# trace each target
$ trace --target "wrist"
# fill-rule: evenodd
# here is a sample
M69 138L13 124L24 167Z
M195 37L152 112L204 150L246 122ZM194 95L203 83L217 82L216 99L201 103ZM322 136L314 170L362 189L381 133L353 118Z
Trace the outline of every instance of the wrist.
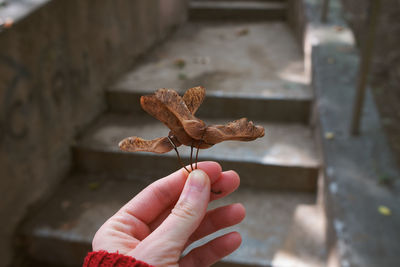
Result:
M104 251L95 251L93 252L89 252L86 257L84 261L83 267L153 267L153 266L142 261L137 260L133 257L117 253L111 253Z

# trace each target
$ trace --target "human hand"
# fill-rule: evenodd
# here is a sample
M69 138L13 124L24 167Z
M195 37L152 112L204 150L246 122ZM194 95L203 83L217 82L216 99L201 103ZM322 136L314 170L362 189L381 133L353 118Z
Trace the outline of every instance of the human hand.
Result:
M233 171L222 172L219 164L215 162L200 162L197 169L189 174L183 169L153 183L147 187L124 206L98 230L93 240L93 251L103 250L127 255L155 266L209 266L231 253L238 248L241 242L241 235L236 232L229 233L215 239L193 250L182 258L182 253L186 247L195 241L200 239L223 228L238 224L245 216L245 208L240 204L234 204L207 211L208 202L223 197L235 191L240 183L238 174ZM222 193L218 194L210 193L210 190Z

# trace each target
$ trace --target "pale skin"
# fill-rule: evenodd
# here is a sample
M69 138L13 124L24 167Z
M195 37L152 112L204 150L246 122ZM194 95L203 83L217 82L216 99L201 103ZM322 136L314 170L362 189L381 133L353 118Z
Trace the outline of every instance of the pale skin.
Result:
M98 230L93 240L93 251L103 250L128 255L154 266L187 266L202 267L209 266L218 261L238 248L241 242L241 237L239 233L233 232L224 235L196 248L182 258L182 253L187 246L203 237L222 229L239 223L245 218L245 210L243 205L237 203L207 211L208 202L227 196L238 188L240 181L238 174L233 171L222 172L220 165L215 162L200 162L197 169L189 175L183 168L164 178L158 180L147 187L124 206ZM219 195L211 192L221 192Z

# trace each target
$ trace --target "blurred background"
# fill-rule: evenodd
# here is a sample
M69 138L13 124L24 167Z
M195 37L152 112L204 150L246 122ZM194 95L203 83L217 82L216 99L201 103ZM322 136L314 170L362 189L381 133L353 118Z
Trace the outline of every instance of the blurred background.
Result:
M206 99L196 114L208 124L223 123L245 117L265 127L266 137L248 143L226 142L200 152L199 159L218 161L225 170L234 169L241 177L241 189L222 200L210 204L210 208L233 202L242 202L247 210L246 220L234 228L242 234L243 245L215 266L400 266L400 187L398 167L400 163L400 20L400 0L394 0L136 0L0 0L0 248L1 266L81 266L96 230L126 202L152 182L180 168L175 154L124 153L118 149L118 142L128 136L140 136L147 139L168 135L169 129L140 109L140 95L150 94L159 88L173 88L182 93L191 87L204 86L207 91ZM190 149L179 147L182 158L188 164ZM198 242L207 242L214 235Z

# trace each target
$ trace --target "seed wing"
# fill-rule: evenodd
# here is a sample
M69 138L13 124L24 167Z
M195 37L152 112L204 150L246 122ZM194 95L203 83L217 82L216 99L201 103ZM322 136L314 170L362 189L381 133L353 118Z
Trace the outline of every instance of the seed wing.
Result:
M172 132L174 136L178 139L180 143L187 144L191 144L192 138L185 132L184 128L181 123L178 119L173 112L172 112L154 95L147 95L141 97L140 102L143 109L151 115L157 119L165 124Z
M205 97L205 88L201 86L197 86L199 87L194 87L187 90L183 96L183 100L186 105L191 113L192 114L194 115L202 103Z
M215 144L219 143L223 141L231 140L244 141L251 141L263 136L265 132L263 126L254 125L253 121L248 121L246 117L241 119L237 120L228 123L224 125L211 125L206 128L203 140L208 144Z
M192 138L197 140L201 140L203 136L205 128L205 123L199 119L194 116L186 105L182 97L180 97L178 93L171 89L167 89L163 88L155 91L155 96L165 107L167 109L173 114L183 127L186 133ZM169 129L173 130L172 128Z
M168 139L168 137L164 137L158 138L151 140L147 140L134 136L133 137L129 137L122 140L119 144L119 148L124 151L131 152L143 151L148 152L160 153L164 153L168 152L173 149L173 147L171 143ZM181 145L175 139L174 144L177 146Z

